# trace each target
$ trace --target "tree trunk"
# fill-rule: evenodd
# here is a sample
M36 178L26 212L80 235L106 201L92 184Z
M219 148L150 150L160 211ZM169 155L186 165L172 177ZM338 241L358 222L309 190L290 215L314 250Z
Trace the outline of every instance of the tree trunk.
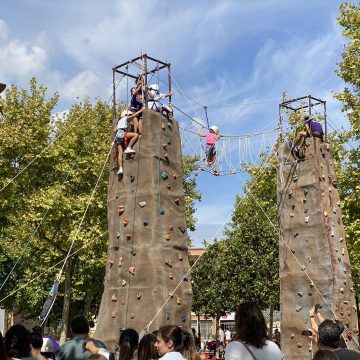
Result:
M90 285L86 296L84 308L83 315L84 315L88 318L90 317L88 316L90 311L91 305L93 298L93 293L92 288Z
M269 335L270 339L271 339L273 332L273 320L274 310L274 306L271 302L270 306L269 317Z
M62 316L62 325L60 339L60 344L64 343L66 339L69 334L69 316L70 312L71 292L71 279L73 263L73 259L69 258L66 263L65 266L64 270L65 276L65 283L64 296Z

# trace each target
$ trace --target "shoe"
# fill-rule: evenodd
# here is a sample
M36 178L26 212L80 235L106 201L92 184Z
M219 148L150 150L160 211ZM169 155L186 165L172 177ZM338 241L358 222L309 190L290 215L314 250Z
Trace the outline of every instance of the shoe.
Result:
M124 152L126 154L132 154L136 153L136 151L128 147Z
M118 175L123 174L123 168L124 167L120 166L117 172Z

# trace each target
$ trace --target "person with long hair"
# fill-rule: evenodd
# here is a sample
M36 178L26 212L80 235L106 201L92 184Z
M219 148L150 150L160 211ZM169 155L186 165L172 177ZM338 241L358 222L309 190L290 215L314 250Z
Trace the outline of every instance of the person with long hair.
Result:
M31 357L31 350L30 333L23 325L18 324L11 326L8 330L5 335L5 347L7 355L10 360L16 359L29 358Z
M187 360L186 353L188 352L191 345L191 338L189 333L183 331L180 327L173 325L168 325L161 327L158 331L157 340L155 344L157 349L158 353L162 360Z
M8 359L5 349L3 337L1 331L0 332L0 359L2 360L6 360Z
M315 354L313 358L313 360L337 360L339 359L336 355L334 351L328 350L318 350Z
M234 340L226 347L225 356L225 360L251 360L255 359L260 360L265 360L269 359L276 360L280 360L284 359L284 355L276 344L268 339L268 329L263 315L258 305L254 303L243 303L237 308L235 319L235 335Z
M142 338L139 343L137 353L137 360L151 360L158 359L158 354L155 345L157 338L154 334L147 334L142 337Z
M85 344L85 348L93 354L98 354L103 355L106 359L111 360L131 360L134 358L134 354L137 348L139 341L139 335L136 330L129 328L122 331L119 338L119 349L115 352L111 352L103 348L98 347L90 340Z

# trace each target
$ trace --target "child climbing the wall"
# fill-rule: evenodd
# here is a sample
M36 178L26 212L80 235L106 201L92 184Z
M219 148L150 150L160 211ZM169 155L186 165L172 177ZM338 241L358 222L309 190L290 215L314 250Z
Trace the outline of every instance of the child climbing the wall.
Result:
M133 115L143 107L143 96L142 92L143 82L143 78L141 75L135 80L136 86L131 88L131 92L130 111ZM139 116L135 116L132 120L134 125L134 132L137 133L141 134L142 128L142 117L140 114Z
M165 99L165 97L169 97L172 95L172 91L165 94L159 92L159 86L156 84L152 84L148 89L147 95L148 99L148 109L153 110L164 114L167 118L171 119L173 116L173 111L171 107L172 106L164 105L162 104L161 100Z
M118 121L117 125L114 130L115 134L115 142L117 150L118 170L117 174L119 175L123 174L123 154L133 154L136 152L132 148L135 144L139 138L139 134L135 132L127 132L128 125L128 121L138 116L143 112L143 108L134 113L130 111L125 110L121 112L121 117Z
M298 159L301 159L305 157L305 155L302 151L302 146L306 138L311 137L315 137L319 138L323 141L324 132L322 126L319 122L315 121L312 116L306 115L303 119L304 130L298 132L292 145L291 150L293 156Z
M213 165L213 170L215 174L216 172L216 149L215 147L216 143L220 136L219 134L219 130L217 126L213 125L214 126L211 126L208 133L204 134L200 131L199 130L198 135L201 137L205 137L206 139L206 143L205 152L206 156L205 163L208 167L209 166Z

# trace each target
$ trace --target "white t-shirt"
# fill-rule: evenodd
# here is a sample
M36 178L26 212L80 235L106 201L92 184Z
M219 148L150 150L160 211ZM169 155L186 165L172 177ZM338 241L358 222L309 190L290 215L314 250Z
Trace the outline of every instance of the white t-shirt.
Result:
M118 120L117 126L117 129L126 129L128 125L127 120L127 116L123 117Z
M229 341L231 340L231 332L228 330L226 330L225 333L225 339Z
M219 340L220 342L224 342L225 337L224 332L222 329L219 329Z
M172 351L167 353L159 359L163 360L186 360L182 355L181 353L174 351Z
M257 348L251 345L247 345L250 348L257 360L280 360L284 359L284 355L279 348L274 342L270 341L266 341L266 345L261 348ZM226 347L225 356L225 360L253 360L252 356L242 343L238 341L233 341Z

